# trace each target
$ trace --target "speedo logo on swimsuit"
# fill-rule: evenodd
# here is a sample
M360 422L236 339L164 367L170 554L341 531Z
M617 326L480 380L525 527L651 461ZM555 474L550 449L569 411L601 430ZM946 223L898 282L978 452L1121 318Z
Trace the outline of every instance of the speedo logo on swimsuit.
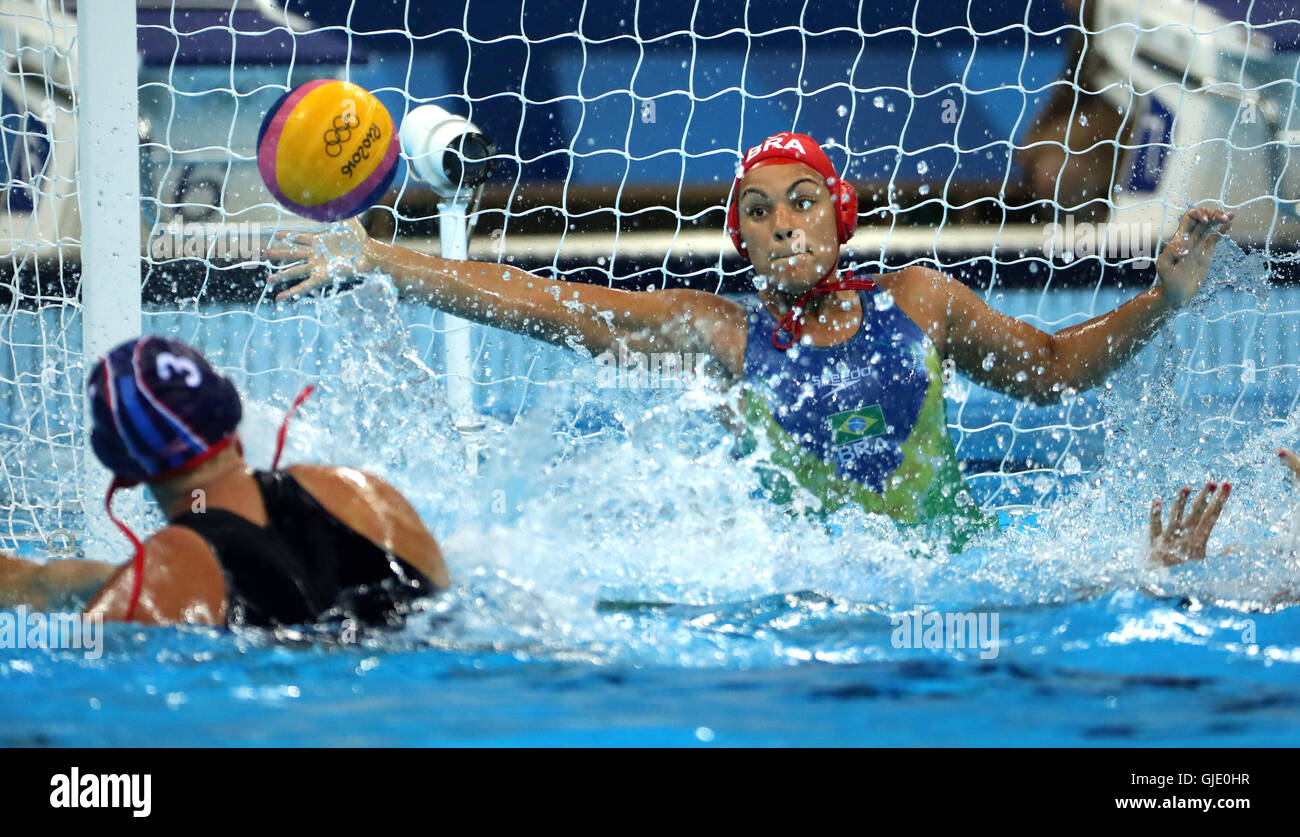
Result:
M869 367L856 367L842 374L836 374L827 369L823 369L820 379L820 384L824 386L834 386L837 391L853 381L874 376L877 372Z
M827 420L832 433L831 445L847 444L864 438L883 434L887 430L880 405L873 405L868 407L845 411L831 415Z
M151 812L151 774L81 774L77 767L72 767L68 774L55 774L51 779L50 805L54 808L130 808L134 817L148 817Z

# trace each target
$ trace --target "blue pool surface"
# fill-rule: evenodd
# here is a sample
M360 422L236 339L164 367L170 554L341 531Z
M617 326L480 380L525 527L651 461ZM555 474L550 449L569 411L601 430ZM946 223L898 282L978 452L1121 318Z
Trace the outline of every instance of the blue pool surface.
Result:
M1300 744L1299 615L1295 609L1257 618L1258 651L1241 652L1241 614L1130 593L1112 593L1084 602L1003 615L1002 629L1013 644L989 662L924 651L899 655L890 648L888 620L874 614L834 620L821 612L836 605L814 594L773 596L712 608L695 608L637 618L637 631L687 631L698 644L742 646L780 641L785 659L753 665L673 665L557 659L504 649L246 648L233 636L116 626L108 632L105 658L94 664L54 654L2 652L0 675L10 696L0 717L0 744L7 746L157 746L666 745L677 746L892 745L1263 746ZM838 649L869 655L882 647L888 660L836 663Z

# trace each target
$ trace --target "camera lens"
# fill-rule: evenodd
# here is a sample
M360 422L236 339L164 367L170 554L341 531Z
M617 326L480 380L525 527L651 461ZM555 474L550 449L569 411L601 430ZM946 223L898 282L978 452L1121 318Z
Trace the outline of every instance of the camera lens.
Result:
M443 154L443 166L446 177L449 182L465 188L473 188L484 182L497 167L499 161L494 158L497 152L493 143L481 133L471 132L463 135L448 145L448 153Z

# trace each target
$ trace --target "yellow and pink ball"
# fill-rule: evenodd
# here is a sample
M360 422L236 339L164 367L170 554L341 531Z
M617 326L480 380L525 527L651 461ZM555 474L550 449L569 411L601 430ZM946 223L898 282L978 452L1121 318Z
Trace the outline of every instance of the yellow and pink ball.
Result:
M382 199L393 179L400 150L396 125L385 107L371 93L358 85L336 80L317 80L302 85L281 97L264 117L258 139L258 168L268 189L283 206L304 217L327 222L345 219L363 211Z

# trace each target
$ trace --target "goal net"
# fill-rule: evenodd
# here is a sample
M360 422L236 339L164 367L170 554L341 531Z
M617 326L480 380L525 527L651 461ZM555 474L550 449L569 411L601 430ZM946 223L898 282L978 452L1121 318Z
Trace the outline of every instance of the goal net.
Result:
M500 427L518 424L583 362L571 353L486 327L453 322L423 305L379 299L409 340L401 360L348 357L348 329L384 331L373 311L348 315L345 303L276 305L261 250L276 230L320 228L277 207L258 177L254 146L263 113L286 90L317 77L349 79L375 92L397 120L429 102L468 117L495 143L501 164L471 209L470 257L630 290L688 287L734 295L752 291L748 271L723 236L724 204L740 151L776 130L813 134L860 192L862 216L845 261L877 271L928 263L974 286L993 306L1050 331L1087 320L1151 284L1154 257L1186 206L1210 199L1237 212L1233 238L1251 254L1228 253L1216 268L1212 300L1179 316L1146 354L1112 384L1205 415L1204 432L1224 438L1260 420L1281 426L1297 400L1296 304L1286 292L1298 232L1300 16L1284 3L1176 0L860 3L776 3L467 1L463 3L231 0L158 0L136 3L135 43L78 38L78 4L69 0L0 0L0 267L0 548L41 555L75 543L102 494L105 476L86 461L82 386L91 362L84 324L105 312L196 344L238 382L258 421L272 422L301 386L329 372L361 379L388 371L410 387L421 374L442 385L468 384L475 410ZM949 385L948 419L978 498L989 509L1038 507L1124 444L1107 436L1105 392L1063 393L1059 405L1027 406L955 378ZM78 157L127 134L138 148L138 208L140 297L89 298L83 231L122 222L89 189ZM390 195L364 219L372 236L436 254L441 248L439 199L402 165ZM88 47L135 73L136 115L99 136L84 135L96 77L79 72ZM599 432L601 415L566 414L576 432ZM467 328L469 351L451 357L448 337Z

